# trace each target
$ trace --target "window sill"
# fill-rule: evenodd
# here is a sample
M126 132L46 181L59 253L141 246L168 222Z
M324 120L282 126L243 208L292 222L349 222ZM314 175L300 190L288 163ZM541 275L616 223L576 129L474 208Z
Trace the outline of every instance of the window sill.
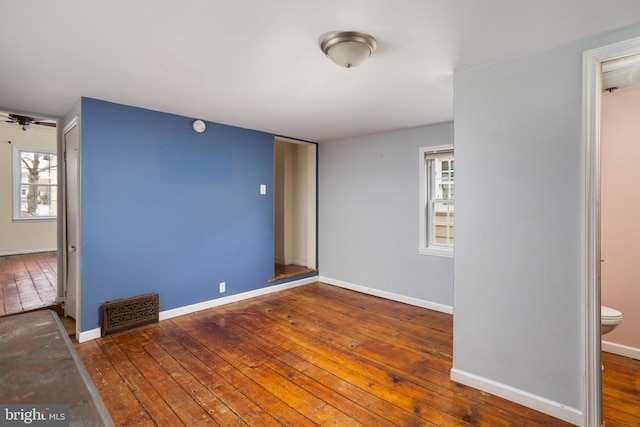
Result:
M418 249L419 254L424 255L438 256L441 257L453 258L454 254L453 249L444 248L422 247Z
M51 221L57 221L57 217L33 217L31 218L13 218L13 222L32 222Z

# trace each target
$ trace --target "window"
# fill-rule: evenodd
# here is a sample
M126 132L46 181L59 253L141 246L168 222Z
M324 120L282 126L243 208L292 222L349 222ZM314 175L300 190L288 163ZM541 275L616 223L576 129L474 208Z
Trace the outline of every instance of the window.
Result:
M445 146L426 147L420 149L420 174L421 178L420 191L420 245L419 252L423 254L453 257L454 237L454 217L455 171L453 145Z
M35 219L48 219L57 218L57 156L53 150L41 149L31 149L14 147L14 215L14 220Z

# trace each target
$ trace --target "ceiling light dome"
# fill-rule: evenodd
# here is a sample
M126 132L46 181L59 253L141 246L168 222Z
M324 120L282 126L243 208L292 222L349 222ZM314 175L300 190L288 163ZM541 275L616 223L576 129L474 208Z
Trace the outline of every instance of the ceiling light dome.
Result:
M358 66L374 52L377 46L376 40L371 36L363 33L355 32L337 32L329 35L322 40L320 46L325 55L338 65L343 67L350 68Z

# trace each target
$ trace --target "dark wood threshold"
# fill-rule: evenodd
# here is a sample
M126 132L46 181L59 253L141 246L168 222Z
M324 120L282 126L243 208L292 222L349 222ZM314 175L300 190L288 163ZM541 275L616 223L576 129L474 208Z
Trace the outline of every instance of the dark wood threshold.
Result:
M64 316L64 303L57 303L50 305L31 309L20 311L0 315L0 317L6 317L29 313L40 311L45 311L49 310L53 311L60 317Z
M287 265L279 264L274 264L274 278L268 282L273 282L285 279L302 275L316 271L317 270L307 268L306 266L302 266L291 264Z

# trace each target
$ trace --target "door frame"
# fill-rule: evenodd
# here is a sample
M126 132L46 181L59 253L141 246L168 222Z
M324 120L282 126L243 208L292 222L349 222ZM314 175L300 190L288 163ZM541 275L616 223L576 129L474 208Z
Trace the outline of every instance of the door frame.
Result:
M80 116L75 116L70 122L65 125L62 131L61 146L61 150L63 157L62 181L63 203L61 227L61 244L58 251L62 254L62 280L63 286L60 291L64 295L66 304L66 295L68 283L68 261L67 250L68 246L67 235L68 226L67 207L68 201L70 197L75 197L77 201L79 210L81 199L81 178L80 174L81 166L81 139L78 145L78 161L77 190L77 194L71 195L67 193L67 164L66 159L67 143L66 136L73 128L77 127L80 133ZM78 261L75 274L76 280L76 302L75 313L76 337L80 338L81 324L81 287L80 264ZM80 225L81 215L76 220L76 234L78 242L81 242L81 229ZM81 245L77 243L76 250L78 260L81 260Z
M583 238L584 249L583 296L584 315L583 320L584 346L584 407L583 411L584 425L589 426L602 425L602 377L601 358L600 269L600 214L601 144L601 105L602 83L602 63L640 53L640 37L623 41L583 52L583 89L582 93L583 121L583 154L584 166L583 187L585 204Z

